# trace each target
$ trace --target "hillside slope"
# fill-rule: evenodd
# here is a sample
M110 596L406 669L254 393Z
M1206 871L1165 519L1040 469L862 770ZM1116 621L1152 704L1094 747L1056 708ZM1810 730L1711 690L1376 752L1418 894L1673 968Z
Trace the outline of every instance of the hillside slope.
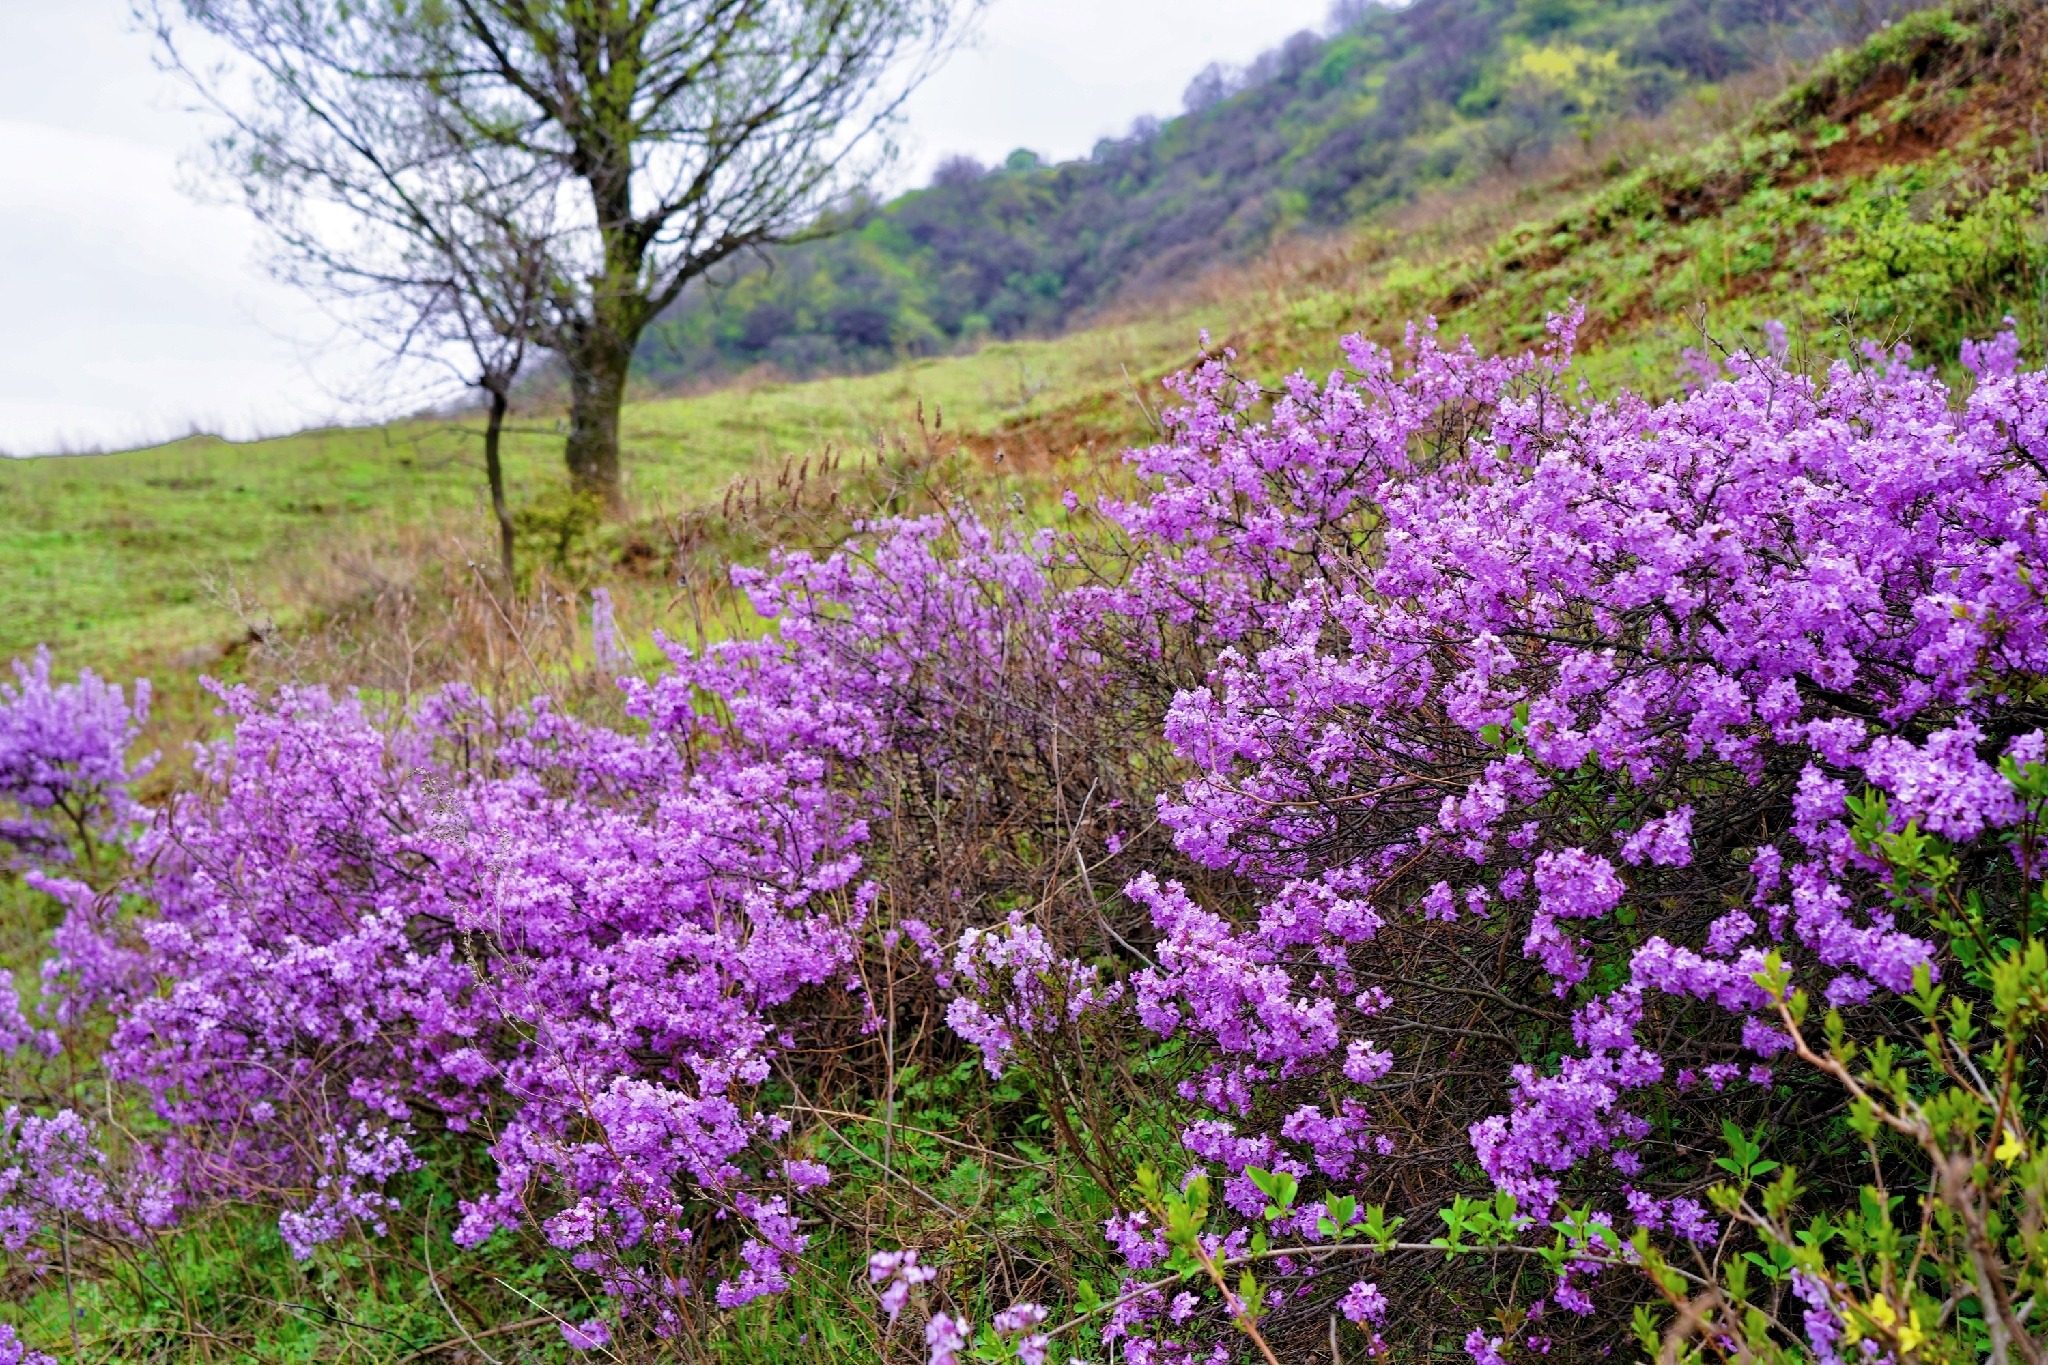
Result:
M153 674L160 705L141 747L164 751L152 796L190 779L179 741L221 732L197 673L267 685L288 678L360 689L374 706L452 679L627 729L593 593L603 587L645 672L658 669L650 627L687 641L759 624L726 585L731 564L842 539L855 520L974 503L994 516L1058 525L1065 486L1130 484L1121 448L1153 437L1164 376L1189 360L1201 327L1256 381L1330 370L1350 329L1397 345L1409 320L1431 314L1484 347L1518 347L1573 298L1588 309L1576 371L1595 388L1669 392L1717 364L1716 346L1786 345L1799 366L1902 337L1937 360L2013 315L2030 361L2048 344L2048 163L2034 130L2048 71L2048 0L1956 0L1819 65L1724 136L1431 199L1408 218L1310 248L1282 249L1142 324L990 346L851 379L746 384L627 410L631 519L600 527L562 495L555 413L521 412L512 455L525 578L495 585L474 429L456 421L0 466L0 658L54 636L62 673L85 661ZM908 1040L910 1063L888 1062L882 1102L848 1049L785 1044L811 1154L831 1167L794 1289L708 1323L703 1358L738 1365L925 1359L915 1331L884 1337L865 1258L880 1244L942 1248L963 1285L959 1311L981 1316L1013 1296L1004 1257L1041 1279L1062 1320L1113 1280L1097 1259L1111 1205L1014 1070L996 1077L972 1051L917 1052L944 1027L905 991L843 991L835 969L818 994L854 1038ZM556 1323L583 1321L590 1294L538 1240L454 1247L450 1150L420 1142L432 1168L395 1192L386 1235L355 1238L301 1263L281 1241L275 1209L253 1200L156 1231L148 1276L125 1281L97 1251L64 1276L15 1276L4 1316L36 1347L60 1352L71 1338L124 1359L291 1362L464 1360L480 1340L497 1359L574 1360ZM1089 763L1127 741L1108 726L1068 727L1063 698L1095 694L1061 686L1004 695L991 721L937 728L939 759L895 757L873 866L892 877L887 913L948 901L985 919L1009 906L1052 906L1132 943L1096 891L1169 847L1157 825L1101 838L1149 796L1019 745L1033 715L1056 718ZM375 905L365 887L410 905L424 839L501 827L441 822L472 787L420 783L417 807L362 840L319 790L303 845L321 886L280 908ZM563 850L612 856L543 794L565 765L519 781L532 845L509 844L527 903L581 906L539 878ZM1710 881L1645 883L1644 914L1684 914L1699 932L1755 851L1720 836ZM1415 1256L1376 1274L1424 1328L1466 1308L1445 1259ZM0 879L0 949L30 991L55 907ZM1323 1359L1327 1301L1294 1296L1278 1358ZM412 758L369 748L340 791L350 802L412 778ZM1849 1146L1820 1127L1812 1149L1783 1153L1829 1199ZM1147 1055L1088 1053L1087 1072L1135 1076L1130 1094L1163 1093L1154 1035ZM376 959L314 943L311 956L276 956L323 989ZM1463 1115L1411 1145L1429 1181L1470 1150ZM1469 943L1514 964L1525 922L1504 915L1464 918ZM953 782L959 753L1051 776L1051 785ZM1476 975L1489 991L1419 1021L1465 1042L1500 980ZM1186 1118L1175 1113L1111 1148L1179 1154ZM1747 802L1747 791L1695 770L1652 790ZM588 771L614 800L637 763L608 742ZM1628 1338L1580 1335L1544 1358L1600 1362ZM1390 1359L1464 1362L1453 1332ZM876 995L904 1012L886 1034L863 1025ZM1432 1086L1474 1074L1462 1060L1415 1069ZM910 706L881 688L899 714L921 724L953 705ZM1484 544L1500 527L1473 518L1450 538ZM219 935L225 962L244 972L246 937ZM1561 1044L1531 1033L1518 1058L1556 1057ZM1446 918L1420 930L1462 958ZM686 827L709 848L732 847L709 822ZM1283 708L1296 678L1259 676ZM644 960L669 973L678 958L649 946ZM116 1086L79 1091L111 1112ZM1537 981L1527 1018L1557 999ZM1631 950L1660 924L1633 918ZM415 1036L396 1024L361 1045ZM1752 1089L1756 1115L1784 1101ZM1410 1223L1432 1211L1404 1191ZM1597 787L1586 809L1620 809Z
M1188 361L1204 328L1262 379L1338 363L1337 334L1356 329L1395 344L1408 320L1430 315L1488 346L1520 346L1574 297L1589 309L1579 368L1597 386L1669 392L1693 372L1683 353L1708 349L1692 319L1723 344L1760 344L1773 321L1814 354L1845 352L1857 336L1904 337L1937 359L2013 314L2031 356L2048 333L2048 179L2031 120L2042 90L2041 4L1973 1L1902 21L1870 44L1827 62L1732 133L1630 166L1570 159L1562 175L1433 198L1404 221L1267 256L1142 321L922 360L866 376L799 383L745 383L690 397L633 403L625 414L626 470L637 518L608 528L585 522L560 492L557 415L542 409L520 415L507 454L535 597L559 619L562 650L587 649L588 588L609 584L628 634L693 625L676 580L716 583L723 556L754 557L770 544L827 544L865 507L903 506L858 480L862 462L914 449L943 488L1049 509L1061 484L1101 477L1123 447L1151 439L1161 377ZM0 660L50 642L64 666L151 674L177 725L163 742L206 728L211 705L192 688L199 671L239 677L265 638L330 636L290 665L302 673L377 686L420 687L470 666L452 595L477 588L491 556L476 431L459 421L299 436L250 446L195 442L117 455L0 465ZM473 594L460 611L496 619L492 598Z
M1921 354L1953 368L1959 343L2015 319L2029 356L2048 346L2048 147L2037 130L2048 68L2048 19L2039 0L1970 0L1905 18L1864 44L1831 57L1728 134L1629 166L1590 167L1475 208L1447 200L1434 217L1371 230L1280 262L1269 305L1250 325L1217 335L1252 373L1322 372L1339 359L1334 337L1355 330L1396 345L1409 322L1433 316L1447 335L1470 334L1481 347L1517 348L1541 338L1546 313L1585 305L1579 369L1598 390L1624 386L1652 396L1674 392L1723 349L1775 345L1778 331L1809 360L1850 353L1862 339L1909 343ZM1054 412L1019 418L988 441L1048 455L1145 439L1146 428L1118 393L1099 393Z
M1101 141L1088 159L1049 166L1023 150L994 170L955 160L929 186L867 213L857 232L780 252L729 287L696 291L647 335L637 359L642 377L658 384L701 380L764 364L789 376L869 366L979 340L1055 332L1114 299L1145 297L1221 262L1246 259L1290 231L1326 232L1430 190L1536 164L1553 145L1656 114L1675 99L1751 69L1811 56L1843 32L1823 0L1421 0L1402 8L1359 3L1327 38L1301 32L1239 73L1212 66L1189 90L1187 113L1163 123L1141 120L1128 137Z
M1550 215L1518 225L1481 252L1408 277L1391 260L1351 296L1325 294L1296 304L1294 320L1310 329L1361 322L1383 326L1426 311L1497 343L1535 336L1541 312L1574 297L1588 308L1591 344L1610 353L1607 372L1641 387L1666 390L1675 379L1650 339L1679 335L1677 316L1704 306L1708 330L1728 337L1775 319L1812 338L1906 340L1937 360L1952 362L1958 342L2013 313L2039 343L2047 158L2034 124L2042 92L2042 7L1971 0L1948 10L1912 16L1823 67L1765 107L1741 130L1694 152L1656 160Z

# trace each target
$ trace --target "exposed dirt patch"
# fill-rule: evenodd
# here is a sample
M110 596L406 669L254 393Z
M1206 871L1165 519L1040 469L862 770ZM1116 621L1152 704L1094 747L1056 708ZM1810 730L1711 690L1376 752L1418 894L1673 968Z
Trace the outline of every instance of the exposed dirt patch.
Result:
M1064 464L1117 459L1126 448L1158 439L1154 424L1161 400L1171 399L1157 384L1164 374L1133 376L1136 394L1095 394L1053 412L1014 419L989 433L962 437L960 444L978 460L987 460L990 466L1025 473L1047 473ZM1144 413L1138 407L1140 396L1147 406Z
M1809 156L1817 173L1832 176L1861 175L1886 165L1907 164L1971 141L1986 146L2010 145L2038 120L2043 93L2043 56L2048 53L2048 7L2035 0L1979 0L1956 7L1952 23L1907 22L1896 36L1876 42L1857 59L1835 66L1790 92L1760 121L1763 127L1817 135L1826 124L1846 129L1848 136L1824 148L1809 140Z

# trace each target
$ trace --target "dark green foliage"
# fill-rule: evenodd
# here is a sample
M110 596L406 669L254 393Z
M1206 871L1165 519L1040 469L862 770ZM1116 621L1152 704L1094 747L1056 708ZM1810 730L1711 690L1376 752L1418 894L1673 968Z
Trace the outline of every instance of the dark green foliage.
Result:
M1690 85L1724 79L1766 61L1812 54L1833 35L1813 0L1423 0L1402 9L1360 6L1327 38L1300 33L1235 75L1213 66L1188 89L1188 112L1164 124L1142 119L1128 137L1101 141L1087 160L1049 165L1023 150L993 170L955 159L928 186L882 206L855 206L852 231L777 252L732 280L694 290L647 334L635 358L641 375L658 383L706 381L762 364L789 375L874 368L905 356L934 354L985 338L1052 333L1114 299L1146 295L1212 266L1249 256L1289 231L1330 230L1431 188L1533 163L1561 139L1589 138L1606 123L1656 111Z
M552 487L542 491L514 515L514 526L523 556L541 561L558 574L573 574L585 568L597 550L593 542L604 523L604 509L601 501L587 492L569 487Z

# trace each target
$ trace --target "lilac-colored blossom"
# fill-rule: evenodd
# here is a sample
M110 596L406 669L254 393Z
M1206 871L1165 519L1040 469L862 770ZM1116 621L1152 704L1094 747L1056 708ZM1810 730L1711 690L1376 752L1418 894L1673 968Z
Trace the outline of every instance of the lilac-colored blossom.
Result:
M1347 1289L1340 1305L1340 1310L1349 1321L1362 1326L1367 1324L1382 1325L1389 1304L1374 1282L1356 1281Z
M972 1332L972 1324L964 1318L941 1313L933 1316L926 1326L924 1336L929 1352L927 1365L958 1365L959 1354L967 1348Z

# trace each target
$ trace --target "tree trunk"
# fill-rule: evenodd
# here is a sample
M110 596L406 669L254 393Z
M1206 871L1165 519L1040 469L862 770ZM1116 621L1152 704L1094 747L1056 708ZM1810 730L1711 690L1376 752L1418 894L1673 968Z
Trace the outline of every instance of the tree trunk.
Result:
M484 443L487 475L492 504L499 529L501 564L508 592L514 588L514 525L507 506L500 452L500 440L508 403L505 391L493 387Z
M570 430L564 454L571 477L578 489L598 495L613 514L623 510L619 456L620 413L632 354L632 340L620 337L616 330L598 325L585 330L566 357L570 372L571 394Z

